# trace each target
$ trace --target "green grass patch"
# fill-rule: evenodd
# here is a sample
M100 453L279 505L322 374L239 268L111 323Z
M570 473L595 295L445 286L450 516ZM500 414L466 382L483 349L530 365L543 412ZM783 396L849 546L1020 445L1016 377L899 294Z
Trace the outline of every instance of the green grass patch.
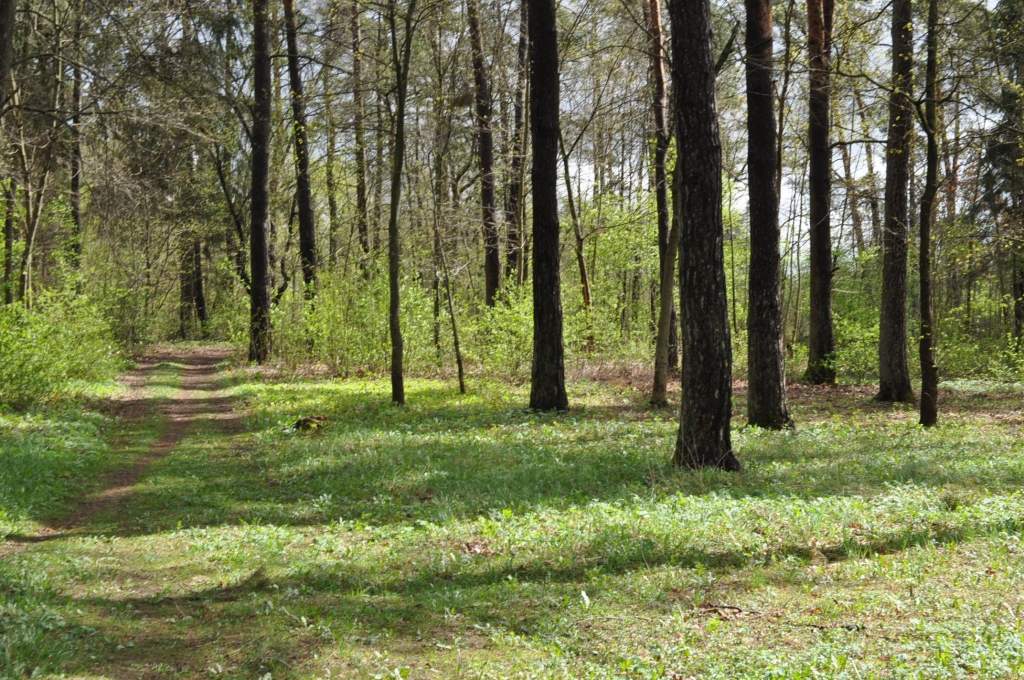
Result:
M0 566L0 592L16 593L20 608L52 626L34 646L63 651L43 661L24 644L14 646L7 663L76 675L212 677L621 678L1015 677L1024 672L1023 596L1024 442L1018 406L974 392L951 399L949 423L929 432L914 425L912 410L879 407L858 393L840 394L842 410L826 416L815 399L793 404L800 430L781 433L744 429L734 432L743 473L679 472L668 464L676 425L673 412L648 412L640 395L589 383L576 388L572 414L555 416L527 413L522 388L484 382L462 397L445 382L410 380L406 409L389 405L387 383L378 380L257 382L240 371L218 393L249 409L243 428L201 419L172 455L157 463L119 512L95 518L90 534L34 546ZM327 427L307 434L290 431L298 417L326 416Z

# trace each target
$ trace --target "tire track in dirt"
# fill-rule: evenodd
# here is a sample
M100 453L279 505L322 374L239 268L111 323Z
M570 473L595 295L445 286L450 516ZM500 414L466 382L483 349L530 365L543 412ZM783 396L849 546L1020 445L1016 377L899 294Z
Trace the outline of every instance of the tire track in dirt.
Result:
M106 407L121 422L138 422L154 414L163 422L160 434L144 453L138 456L128 465L109 472L98 484L98 490L78 502L69 513L45 526L33 535L8 537L0 546L0 560L20 551L29 545L73 535L90 524L93 519L125 503L151 466L172 453L179 442L201 421L215 421L225 433L236 432L241 428L241 414L233 409L233 398L220 394L220 366L232 354L227 349L201 348L169 349L148 354L139 360L136 368L122 376L121 381L127 388L126 394L107 403ZM147 386L161 365L166 363L177 363L180 386L172 397L157 399L150 396ZM113 448L127 448L131 442L125 442L119 446L116 442Z

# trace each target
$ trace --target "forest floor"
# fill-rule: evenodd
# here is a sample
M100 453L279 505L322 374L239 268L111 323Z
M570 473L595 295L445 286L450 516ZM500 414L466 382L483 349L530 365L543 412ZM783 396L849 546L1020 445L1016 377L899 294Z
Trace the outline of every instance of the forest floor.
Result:
M795 433L736 429L733 442L745 468L741 473L677 471L669 464L677 413L648 409L642 389L605 382L573 382L570 414L542 415L524 411L526 387L474 380L466 397L441 380L409 380L407 408L390 406L387 381L299 378L235 367L224 349L174 345L153 350L121 383L82 406L0 417L0 676L312 678L393 677L403 678L1020 677L1024 667L1024 387L978 383L946 384L941 428L918 428L913 407L875 405L867 388L792 389ZM296 432L291 425L308 416L323 416L324 426Z

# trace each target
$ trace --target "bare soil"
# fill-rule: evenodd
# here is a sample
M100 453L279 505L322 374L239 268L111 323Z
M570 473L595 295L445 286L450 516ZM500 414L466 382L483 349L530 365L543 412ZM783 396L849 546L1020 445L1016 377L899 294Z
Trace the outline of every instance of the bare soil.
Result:
M126 388L125 393L101 406L122 422L137 422L154 415L162 424L161 434L142 455L135 456L130 464L112 471L101 480L96 491L82 498L68 513L49 522L34 535L9 537L6 545L0 545L0 558L13 553L21 546L68 536L86 527L98 515L111 513L113 509L123 504L152 465L169 455L198 421L216 421L225 432L239 431L242 415L233 409L232 398L221 394L220 367L230 356L230 350L206 347L185 348L175 347L150 352L138 358L134 369L124 374L119 380ZM171 397L157 399L153 397L149 388L160 367L169 363L179 366L180 387ZM131 441L115 442L114 449L130 447Z

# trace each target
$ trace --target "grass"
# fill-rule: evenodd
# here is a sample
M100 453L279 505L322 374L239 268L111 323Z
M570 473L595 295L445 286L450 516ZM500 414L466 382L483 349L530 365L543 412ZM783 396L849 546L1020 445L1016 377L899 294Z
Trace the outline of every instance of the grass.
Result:
M0 668L13 677L33 671L92 677L494 677L611 678L1014 677L1024 673L1022 526L1024 522L1024 421L1017 392L977 389L947 392L944 426L929 432L916 427L912 410L875 406L866 390L796 391L794 409L800 428L794 434L737 429L734 442L747 469L739 474L676 471L668 462L675 430L674 412L649 412L640 393L592 383L573 386L574 412L557 417L526 413L523 389L497 383L474 384L471 396L459 396L445 382L410 380L406 409L390 407L386 382L377 380L262 382L239 370L225 380L225 392L249 409L243 428L200 422L168 457L155 464L121 509L93 518L85 531L25 549L0 562ZM288 431L298 416L326 415L328 427L312 434Z

